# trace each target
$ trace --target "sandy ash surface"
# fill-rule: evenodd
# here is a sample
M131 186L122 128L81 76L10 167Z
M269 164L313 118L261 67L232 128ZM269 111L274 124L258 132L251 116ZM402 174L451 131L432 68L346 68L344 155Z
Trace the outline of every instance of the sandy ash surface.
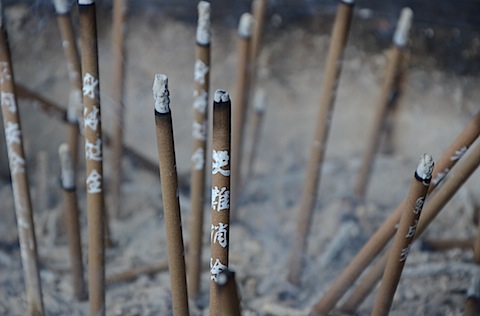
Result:
M391 153L381 152L377 158L366 204L356 212L362 219L350 232L342 252L327 263L322 256L338 230L347 225L344 200L351 195L372 122L386 62L386 45L367 52L361 44L365 35L355 29L368 21L356 16L347 48L312 227L301 288L295 289L286 283L288 256L296 225L296 210L302 190L318 106L325 56L328 47L330 26L317 32L298 26L287 26L272 18L260 58L258 85L267 92L267 108L252 179L248 179L238 212L239 221L232 224L230 234L231 268L236 271L245 315L305 315L362 245L406 194L420 155L427 151L436 159L476 113L480 99L479 80L473 76L457 76L436 67L424 67L421 58L414 57L404 94L397 112ZM193 75L195 22L187 23L151 13L129 17L126 68L126 144L154 162L157 157L151 86L155 72L169 75L178 171L181 179L180 197L185 241L189 238L188 223L190 208L188 179L190 170ZM20 109L29 167L33 203L40 206L42 197L36 195L38 180L36 158L39 151L46 151L49 157L49 192L46 209L34 208L44 301L47 315L87 315L88 303L78 303L72 297L68 252L63 221L63 198L58 183L59 172L57 150L67 131L58 118L48 117L29 102L20 102ZM119 218L111 219L111 228L116 247L106 250L107 276L127 269L162 262L167 258L159 175L146 169L128 156L123 162L125 177ZM456 249L444 252L429 252L416 245L411 252L393 304L391 315L458 315L462 313L466 292L474 269L471 251ZM70 90L56 21L51 14L32 15L29 7L18 5L7 9L16 80L59 104L66 104ZM8 177L4 176L0 183L1 219L0 227L0 315L23 315L26 311L25 292L16 229L12 192ZM171 308L168 272L163 272L108 286L106 302L107 315L169 315ZM474 238L476 230L472 218L477 209L480 178L475 173L424 235L429 238ZM226 27L220 21L213 24L211 89L228 89L235 103L234 87L236 60L236 40L234 28ZM111 75L111 23L109 13L101 11L102 17L99 21L99 42L103 124L107 133L112 131ZM190 303L192 315L208 315L209 271L205 269L202 280L201 310ZM84 184L79 187L84 260L87 264L87 235ZM207 204L205 208L203 262L209 263L210 212ZM359 315L369 315L375 298L372 294L361 307ZM113 171L109 166L110 150L106 148L105 174L108 180ZM247 130L247 148L251 138ZM2 174L7 169L3 159Z

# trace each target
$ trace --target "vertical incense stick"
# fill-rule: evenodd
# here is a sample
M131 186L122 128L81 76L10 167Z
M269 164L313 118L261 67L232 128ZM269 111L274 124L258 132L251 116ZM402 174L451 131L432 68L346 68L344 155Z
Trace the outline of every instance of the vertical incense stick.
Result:
M253 105L254 109L251 122L251 144L250 148L248 152L247 165L247 169L243 178L242 189L245 185L248 178L249 179L252 173L254 167L257 149L260 137L261 128L263 121L264 114L266 105L266 95L264 89L259 89L256 94Z
M413 240L430 182L434 164L431 156L424 154L416 170L415 175L405 202L403 205L404 209L392 246L389 252L387 264L383 277L380 289L377 295L374 308L372 315L378 316L385 315L389 313L395 292Z
M250 54L250 58L252 66L252 78L256 77L255 76L255 70L256 60L259 54L260 50L260 43L263 32L264 27L265 15L267 0L254 0L252 3L252 12L254 19L255 23L254 24L254 28L252 34Z
M314 307L314 312L320 315L327 315L345 293L365 269L377 256L395 233L395 228L398 223L401 216L402 207L404 200L397 207L389 216L348 265L334 282L317 304ZM428 190L428 194L436 187L438 186L445 176L463 155L471 144L477 139L480 134L480 111L471 119L471 121L450 146L444 152L441 157L436 163L433 171L432 180Z
M220 305L217 289L216 290L219 273L227 268L229 263L229 235L230 213L230 182L231 166L230 162L231 138L231 104L229 94L225 91L221 90L216 90L214 97L213 112L212 179L212 193L211 202L212 210L211 243L210 276L211 280L210 289L210 315L221 316Z
M112 149L113 153L112 162L112 192L111 207L115 216L118 217L122 203L120 201L121 196L122 168L123 144L123 134L124 88L124 78L125 50L124 37L127 12L127 0L115 0L113 3L113 43L112 47L113 63L113 74L112 101L114 105L114 118L115 124L112 142Z
M166 230L171 290L172 296L173 314L185 316L189 315L185 269L184 250L182 231L182 226L178 192L178 183L176 167L175 151L168 85L168 77L162 74L156 74L153 86L153 92L155 104L155 119L158 151L160 167L160 177L162 189L164 215Z
M479 303L480 297L480 276L477 272L472 278L470 281L470 285L467 292L467 298L465 304L464 312L464 316L475 316L479 315L480 311Z
M210 24L210 3L201 0L198 5L198 21L196 37L195 64L194 82L195 86L193 108L194 113L193 134L192 172L191 181L191 204L189 248L187 261L188 263L188 292L191 299L197 299L200 291L200 279L202 247L205 181L206 172L205 165L207 143L208 121L208 106L209 84L210 62L210 39L211 35Z
M339 79L341 70L343 52L346 44L352 16L354 0L342 0L339 3L332 33L331 41L327 57L320 101L319 110L314 137L311 150L303 193L301 199L301 204L298 210L298 218L297 227L290 256L288 276L288 281L296 285L300 285L301 272L303 268L303 259L307 243L307 238L309 234L311 220L315 206L316 197L320 181L320 172L326 149L328 135L333 112L333 108Z
M83 273L82 253L78 206L77 198L75 173L73 165L73 161L69 147L65 142L59 148L59 155L61 167L61 184L64 191L65 203L65 219L69 246L74 296L80 301L85 300L86 298L86 291Z
M42 298L41 282L39 272L37 249L31 201L29 190L23 143L23 139L21 131L19 110L17 106L14 88L14 79L7 33L4 22L2 3L0 0L0 95L2 112L10 170L19 237L21 258L23 267L29 316L36 316L44 314L44 308Z
M232 123L232 181L231 208L234 219L238 214L236 209L238 198L241 193L239 189L241 175L242 155L245 120L249 95L250 81L251 77L250 52L252 30L254 22L252 15L248 13L244 13L241 17L238 29L238 54L237 71L235 91L235 104L232 116L234 119Z
M85 137L86 174L88 225L88 279L89 289L90 315L105 315L105 267L104 256L106 216L105 211L103 177L102 131L101 124L101 112L99 88L98 58L95 1L79 0L79 10L82 65Z
M228 269L224 269L226 270L221 271L217 279L217 290L220 303L220 315L225 316L241 316L241 311L240 304L235 276L234 272Z
M480 164L480 146L477 145L466 159L454 169L452 176L446 180L443 184L427 201L424 207L414 238L415 240L420 237L423 232L457 191L476 169ZM377 262L357 288L352 292L351 297L347 299L349 310L355 310L361 303L364 299L371 291L381 277L387 261L387 256L383 255ZM434 175L430 187L435 184L433 184ZM433 174L435 174L435 166Z
M36 200L35 202L37 211L45 211L48 209L49 199L48 180L49 178L48 173L48 153L43 150L37 154L36 161Z
M388 64L375 114L374 122L363 159L362 163L355 187L355 196L362 201L365 197L370 177L372 167L374 163L375 157L380 141L381 136L388 110L388 106L391 93L394 87L395 81L401 64L403 51L406 45L407 41L413 13L410 8L403 8L394 37L393 44Z
M80 59L77 48L75 35L72 27L70 1L66 0L54 0L54 3L57 16L57 20L61 34L62 40L62 45L67 62L69 79L71 84L70 96L68 106L67 115L66 119L69 124L67 137L70 150L72 154L72 160L74 171L76 170L78 155L79 131L78 124L80 116L82 112L82 85Z

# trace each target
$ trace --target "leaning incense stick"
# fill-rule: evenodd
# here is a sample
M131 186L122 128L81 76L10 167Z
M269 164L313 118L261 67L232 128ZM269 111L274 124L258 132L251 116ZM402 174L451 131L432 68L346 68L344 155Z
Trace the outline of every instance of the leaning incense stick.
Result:
M390 96L393 89L402 59L402 55L408 39L408 34L410 27L413 14L411 8L403 8L396 30L388 64L376 110L374 121L364 156L355 187L355 197L362 201L365 197L371 173L372 168L381 138L382 130L384 130L385 120L387 115Z
M200 290L201 261L202 247L205 181L206 174L205 165L207 145L208 119L208 106L210 62L210 39L211 35L210 22L210 3L201 0L198 5L198 20L196 38L196 47L195 51L196 57L194 79L195 86L193 108L194 113L193 130L193 145L192 164L191 187L191 204L190 227L189 250L187 259L188 265L188 289L189 297L194 300L198 298Z
M61 167L61 184L64 191L65 205L65 221L66 225L70 256L73 287L73 292L76 298L81 301L86 299L86 289L83 275L83 271L81 239L78 207L74 166L72 156L68 144L64 143L59 148L59 155Z
M155 104L155 119L158 151L160 168L160 175L162 190L164 214L167 241L169 268L173 310L173 315L188 315L189 313L185 270L184 249L183 242L181 217L178 192L178 184L176 168L175 151L168 85L168 79L166 75L160 74L156 74L153 86L153 92Z
M212 220L211 233L210 286L210 315L221 316L220 305L217 289L217 284L219 273L227 268L229 263L229 236L230 214L230 195L231 189L230 184L231 166L230 162L231 138L231 104L229 94L225 91L221 90L217 90L214 95L213 114L213 119L212 170L212 189L211 204L212 208L211 213Z
M235 91L235 103L232 115L233 119L232 126L232 156L231 160L232 168L231 209L233 218L237 218L236 209L238 198L241 193L239 189L241 175L242 155L245 123L245 116L247 111L247 107L249 95L251 75L250 52L252 30L254 23L251 13L245 13L241 16L238 31L238 50L237 71Z
M35 316L44 314L44 307L42 297L42 293L38 262L37 246L35 234L31 200L29 189L24 150L23 139L21 131L19 110L17 106L16 97L14 87L14 79L7 33L4 23L2 1L0 1L0 95L3 120L4 125L12 185L17 223L23 271L26 289L26 294L28 309L28 315Z
M463 184L478 167L480 164L480 144L471 149L471 153L452 171L452 176L445 181L442 186L437 189L427 201L424 207L414 238L415 240L420 237L423 232ZM377 262L357 288L351 294L352 299L347 299L349 310L354 311L363 301L366 296L370 293L381 277L387 261L387 256L383 255ZM433 186L433 179L430 185Z
M117 283L133 281L142 275L149 275L154 274L168 270L168 261L164 260L159 262L155 264L150 265L141 267L135 267L122 272L117 273L110 275L106 277L106 284L111 285Z
M228 269L224 269L226 270L221 271L217 279L217 290L220 303L220 315L225 316L241 316L241 311L240 304L235 276L235 273Z
M300 284L301 273L303 266L303 259L307 243L307 238L309 234L312 215L315 208L316 197L320 181L320 174L322 162L325 154L329 129L333 112L333 108L341 70L343 52L345 47L351 22L354 2L353 0L342 0L339 3L333 28L331 41L327 57L323 82L316 128L312 145L301 202L298 211L298 219L296 233L294 239L290 256L288 276L288 281L296 285Z
M121 205L121 185L123 172L122 171L123 143L123 130L124 126L123 122L124 102L124 83L125 47L124 40L127 12L127 0L115 0L113 3L113 43L112 47L113 63L113 74L112 97L112 101L114 105L114 120L115 122L112 143L112 169L115 171L112 173L111 208L115 217L119 216Z
M75 172L76 170L78 155L79 133L78 122L79 124L79 118L82 112L82 82L81 75L80 58L78 53L74 31L72 26L70 1L66 0L53 0L57 16L57 20L62 38L62 44L67 62L69 79L71 84L70 95L66 119L69 124L68 129L68 142L72 155L72 161Z
M101 113L99 86L98 59L96 19L96 7L94 1L78 0L79 8L80 32L82 64L85 140L86 173L88 228L88 259L89 311L89 315L105 315L105 260L104 255L105 237L106 215L104 199L102 142Z
M384 315L388 315L393 301L393 297L395 293L412 243L430 182L434 164L431 156L424 154L416 170L415 175L405 202L403 205L404 210L391 248L389 251L388 259L380 289L377 295L372 315L377 316Z
M377 256L395 233L395 227L398 223L401 216L403 200L389 216L343 271L337 278L313 309L318 315L327 315L345 293L365 269ZM428 190L428 194L441 183L445 176L463 155L471 144L477 139L480 134L480 112L478 112L466 127L448 148L444 152L441 157L436 163L434 169L431 183Z

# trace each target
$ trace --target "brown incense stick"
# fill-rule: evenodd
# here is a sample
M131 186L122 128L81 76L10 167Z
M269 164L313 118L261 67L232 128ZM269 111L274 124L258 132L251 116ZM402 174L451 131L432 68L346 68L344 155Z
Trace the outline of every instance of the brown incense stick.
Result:
M77 198L75 173L73 165L73 161L68 144L64 143L59 148L59 155L61 167L61 185L64 190L65 206L65 220L69 245L69 247L74 296L80 301L85 300L86 298L86 288L83 275L84 269L83 270L81 240L78 205Z
M336 93L341 70L343 52L345 47L351 22L354 2L353 0L344 0L339 2L336 16L333 28L331 41L327 57L323 82L316 128L312 145L301 202L298 211L298 218L297 227L290 256L288 276L288 281L296 285L300 285L301 272L303 268L303 260L310 228L311 219L314 212L317 193L320 182L320 172L323 159L325 154L329 130L332 117Z
M194 110L193 135L192 173L191 180L191 204L190 227L189 250L187 259L188 267L188 292L191 299L197 299L200 291L201 259L202 252L204 205L205 179L206 175L205 164L207 146L208 118L208 107L210 60L210 39L211 35L210 22L210 3L201 0L198 5L198 21L196 37L196 47L195 51L196 57L194 79L195 88L194 93L193 112Z
M241 314L240 302L238 294L237 286L235 278L235 273L229 269L225 269L219 273L217 280L217 290L220 303L220 315L225 316L240 316Z
M160 170L160 176L162 189L164 216L166 229L170 280L172 296L173 315L189 315L185 269L184 250L182 231L182 226L178 192L178 184L176 168L175 152L172 121L168 85L168 77L162 74L156 74L153 86L153 92L155 104L155 119Z
M252 35L250 51L250 58L252 66L252 80L255 76L255 70L256 60L259 54L260 50L260 44L263 32L265 21L265 14L266 10L267 0L252 0L252 13L255 21L253 30Z
M232 168L231 208L233 218L237 218L236 210L237 202L241 193L239 189L240 184L243 146L245 123L245 117L247 110L251 76L250 51L252 30L254 23L251 13L245 13L241 16L238 31L238 50L237 71L235 91L235 104L232 115L233 119L232 126L232 156L231 160Z
M23 142L21 131L19 110L17 105L14 87L14 79L7 33L4 22L2 3L0 0L0 93L3 121L5 133L12 185L19 237L20 248L26 291L26 295L28 307L28 315L33 316L44 315L44 309L42 295L41 282L39 272L37 248L32 210L31 197L30 197Z
M113 63L113 74L112 97L112 101L114 105L114 130L112 142L112 149L113 153L112 162L112 189L111 208L115 217L119 216L121 205L121 186L122 178L123 136L124 120L123 116L124 108L124 87L125 81L124 77L125 53L125 47L124 40L127 12L127 0L115 0L113 3L113 43L112 47Z
M415 173L415 176L411 185L410 190L403 205L404 209L392 246L389 252L387 264L383 277L380 289L377 295L374 308L372 315L377 316L388 315L393 301L393 297L395 293L413 240L430 182L434 164L431 156L425 154L422 157Z
M367 190L373 164L374 164L375 156L379 146L382 132L384 129L385 121L388 111L388 107L392 90L393 90L398 72L401 64L403 51L407 43L409 31L413 14L411 8L404 8L398 23L388 64L375 114L374 123L368 141L366 149L355 187L355 195L360 201L364 200Z
M251 178L252 171L254 167L256 156L257 151L257 147L260 141L260 137L261 129L263 122L264 115L266 104L266 95L264 89L259 89L256 93L255 98L253 103L254 111L252 115L251 126L251 141L250 148L248 152L247 165L247 169L243 178L242 191L245 186L247 179Z
M471 278L470 285L467 292L467 298L465 304L464 312L464 316L476 316L480 314L480 275L478 272Z
M35 200L36 210L41 212L47 210L49 205L49 194L50 192L48 186L49 175L48 166L49 159L48 158L48 153L43 150L38 153L36 159L36 189Z
M167 260L159 262L159 263L141 267L135 267L122 272L117 273L110 275L106 277L106 284L111 285L117 283L133 281L137 278L142 275L149 275L154 274L168 270L168 261Z
M78 0L79 8L80 30L82 64L83 92L85 135L86 173L88 228L88 257L89 311L89 315L105 315L105 260L104 256L106 216L104 197L103 172L101 113L99 89L98 57L96 19L96 8L94 0Z
M463 184L477 168L480 164L480 146L479 145L471 149L471 153L452 171L452 176L445 181L434 193L427 201L423 209L423 212L418 225L414 239L419 238L424 231ZM349 310L355 310L372 290L379 280L384 270L387 260L387 256L383 255L376 263L358 287L351 294L352 299L347 299ZM430 187L434 185L432 180ZM436 166L433 173L435 173Z
M217 289L217 281L220 272L228 268L229 260L229 235L230 213L230 175L231 125L231 104L229 95L226 91L220 90L216 90L214 97L213 111L212 178L212 191L211 204L212 208L211 245L210 274L211 281L210 288L210 315L221 316L220 305Z
M68 142L72 155L72 161L74 170L76 170L78 156L79 130L78 124L82 111L82 85L80 59L77 48L73 27L72 28L70 1L66 0L54 0L54 3L57 16L57 20L61 34L62 40L62 44L68 67L68 74L71 85L70 96L68 106L66 119L69 124L67 135Z
M401 217L403 200L396 209L389 216L375 233L352 260L315 306L313 311L319 315L327 315L345 293L365 269L378 255L395 233L395 227ZM436 163L434 168L432 180L427 193L429 193L440 184L444 177L463 155L471 144L477 139L480 134L480 111L471 119L471 121L450 146L444 152L441 157Z

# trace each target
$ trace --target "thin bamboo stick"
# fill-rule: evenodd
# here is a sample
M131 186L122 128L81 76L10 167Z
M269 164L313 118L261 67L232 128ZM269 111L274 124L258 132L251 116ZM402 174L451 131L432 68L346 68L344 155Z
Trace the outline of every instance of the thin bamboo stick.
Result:
M62 45L67 62L69 78L71 85L70 95L66 115L66 119L69 124L67 134L68 143L72 154L72 160L74 171L76 172L77 161L78 157L79 131L79 118L82 112L82 85L80 59L77 48L75 34L72 26L70 1L66 0L53 0L57 16L57 20L62 38Z
M123 146L124 110L124 90L125 80L124 76L125 54L125 46L124 42L127 13L127 4L128 0L115 0L113 3L113 43L112 47L113 63L113 73L112 100L114 107L114 133L115 137L112 140L112 169L114 172L112 173L111 208L115 217L119 216L121 205L121 186L123 174L122 169Z
M132 281L142 275L149 275L154 274L168 270L168 260L165 260L158 263L142 267L135 267L122 272L116 273L106 277L106 284L111 285L117 283L127 282Z
M155 104L155 119L161 181L165 224L167 239L168 256L172 297L173 315L188 315L189 311L185 270L184 249L182 231L182 226L178 192L178 182L177 177L173 131L167 76L162 74L156 74L153 86L153 92Z
M229 235L231 186L230 188L231 165L230 161L231 139L231 104L229 94L225 91L217 89L214 95L213 113L212 176L212 192L211 203L212 209L211 214L212 218L211 235L210 284L210 315L221 316L220 303L217 290L217 281L220 272L228 268L229 262Z
M217 281L217 290L220 303L220 314L223 316L241 316L241 311L240 302L235 277L235 273L229 269L225 269L219 273Z
M95 0L78 0L79 8L80 30L82 65L83 89L83 100L84 108L86 172L88 235L88 255L89 315L105 315L105 263L104 250L105 246L106 216L104 197L102 141L101 114L98 65L97 31L96 24L96 11Z
M380 289L377 295L372 315L377 316L388 315L392 305L393 299L395 293L413 240L430 182L434 164L431 155L424 154L416 170L415 175L405 202L403 205L404 209L393 243L388 255L387 264L383 276Z
M3 120L5 131L7 148L10 170L19 237L20 248L26 291L26 296L29 316L35 316L44 315L44 307L42 297L42 290L38 263L37 244L35 234L31 199L29 189L22 134L21 130L19 110L17 106L14 84L14 76L11 61L9 43L3 15L3 4L0 0L0 95Z
M59 148L59 155L61 167L61 184L64 191L65 205L65 220L69 245L69 251L70 255L73 290L74 296L80 301L87 299L86 292L86 288L83 275L84 271L83 267L82 256L81 238L77 197L75 173L72 156L68 144L64 143Z
M384 79L380 95L375 113L374 121L358 176L354 191L357 200L363 201L367 191L373 165L375 160L375 156L378 150L382 133L384 129L391 93L394 88L395 83L401 63L405 48L408 41L408 34L410 29L413 13L410 8L404 8L399 19L393 41L393 46L390 52L388 65Z
M427 201L424 207L414 238L416 241L421 235L446 204L476 169L480 164L480 145L476 145L476 147L471 149L471 153L452 171L452 175L438 188ZM378 260L364 279L356 289L351 294L352 299L347 299L349 310L354 311L359 306L372 290L379 280L384 270L387 260L387 255L385 254ZM431 181L430 187L435 184ZM435 174L435 166L433 174ZM432 179L435 179L434 175Z
M241 16L238 31L238 48L237 71L235 91L235 104L232 115L233 120L232 125L232 149L231 158L232 170L231 205L232 219L237 218L237 202L241 194L240 190L241 178L242 155L244 138L245 120L247 109L250 90L251 72L250 53L252 29L254 25L253 16L249 13L245 13Z
M332 33L331 41L327 57L321 95L316 127L306 174L306 179L300 205L298 211L298 219L296 232L293 243L290 258L288 276L288 281L298 286L301 282L301 274L303 267L304 255L307 244L307 240L310 230L310 225L315 205L318 188L320 184L320 173L323 160L325 154L329 130L333 112L337 87L342 65L343 53L346 43L351 22L354 3L354 0L342 0L339 3Z
M313 308L312 313L315 315L327 315L331 310L360 275L382 250L395 233L395 228L401 216L402 205L404 201L403 200L389 216L343 271L319 301ZM458 136L437 161L434 168L432 180L428 190L428 194L441 183L445 176L463 155L473 142L477 139L480 134L480 112L478 112L462 132Z
M210 61L210 41L211 37L210 20L210 3L201 0L198 5L198 20L196 37L194 85L195 85L193 108L194 113L193 132L192 174L191 179L191 205L189 251L187 259L188 267L188 289L189 297L195 301L198 297L200 292L201 258L202 252L205 182L206 174L205 165L207 145L208 123L208 108ZM198 127L200 127L201 132L199 133Z

